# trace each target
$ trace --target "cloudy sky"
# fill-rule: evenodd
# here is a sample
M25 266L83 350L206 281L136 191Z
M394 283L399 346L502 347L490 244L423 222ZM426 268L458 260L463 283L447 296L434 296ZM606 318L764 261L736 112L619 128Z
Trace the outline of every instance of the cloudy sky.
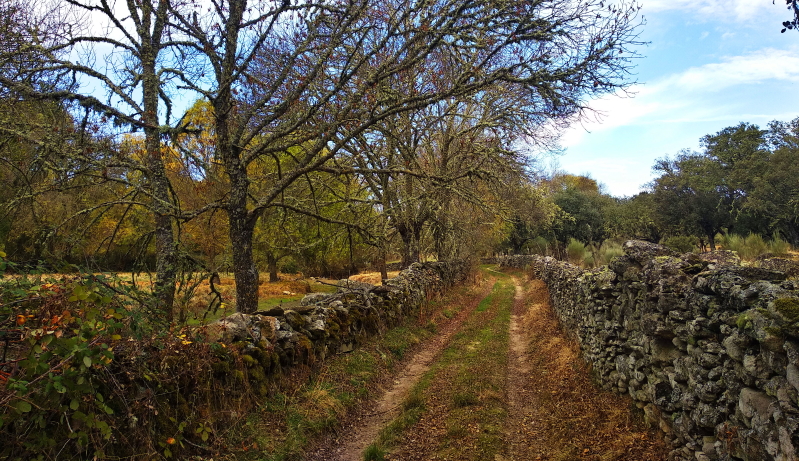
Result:
M600 122L589 120L568 130L560 141L567 152L557 159L561 169L574 174L588 174L607 186L607 191L615 196L634 195L653 178L651 168L657 158L674 155L684 148L699 150L699 138L744 121L765 127L770 120L790 120L799 116L799 31L780 32L782 22L792 17L781 0L726 0L639 0L646 23L642 30L642 40L650 43L639 51L644 57L637 61L634 98L608 97L592 102L591 106L604 114Z

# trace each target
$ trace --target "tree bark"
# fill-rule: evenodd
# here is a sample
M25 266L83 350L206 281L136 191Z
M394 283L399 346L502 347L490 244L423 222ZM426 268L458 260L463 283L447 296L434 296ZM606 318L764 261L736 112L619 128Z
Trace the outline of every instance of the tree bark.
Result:
M246 215L246 209L232 207L228 210L229 220L230 238L232 243L233 269L236 286L236 304L238 312L247 313L252 313L258 310L258 299L259 273L253 257L253 245L252 247L254 229Z
M143 108L142 120L144 121L145 147L149 179L152 196L152 211L155 217L156 273L156 280L154 293L167 320L171 320L176 288L177 268L177 251L175 242L172 200L169 181L164 164L160 140L158 110L160 82L156 69L156 58L159 51L152 43L160 43L160 29L156 28L153 38L146 36L147 30L143 31L141 51ZM144 4L143 15L149 28L152 11L147 8L151 4Z
M405 268L416 262L420 262L420 248L421 226L414 226L402 227L398 229L403 245L403 250L402 267Z
M716 250L715 237L715 233L708 233L707 235L710 249L711 251L715 251Z
M278 258L271 252L267 252L266 254L269 273L269 282L278 282L280 279L278 275Z
M382 286L382 281L388 280L386 258L387 260L386 252L384 248L381 248L380 253L380 260L379 264L380 264L381 280L381 284Z

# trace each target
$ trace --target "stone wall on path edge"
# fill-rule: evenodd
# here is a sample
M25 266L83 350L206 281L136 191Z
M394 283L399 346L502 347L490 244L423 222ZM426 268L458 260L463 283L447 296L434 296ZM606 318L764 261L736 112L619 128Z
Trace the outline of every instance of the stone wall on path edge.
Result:
M604 267L590 271L544 256L514 256L502 258L501 265L528 268L548 285L552 306L565 329L579 341L583 354L603 388L629 395L644 412L646 421L660 428L672 448L669 460L767 460L796 461L799 438L799 280L788 280L785 272L768 269L779 266L779 260L766 260L755 266L743 266L731 251L679 255L660 245L631 240L624 245L625 254Z
M337 293L327 294L322 293L306 295L298 306L288 309L278 307L252 314L236 313L202 328L198 331L207 341L229 343L242 342L246 344L244 352L252 358L248 372L251 380L263 382L282 368L318 362L334 354L348 352L367 339L401 323L409 315L415 312L431 297L440 294L453 285L464 280L473 271L469 262L451 262L415 263L379 287L363 282L341 280Z

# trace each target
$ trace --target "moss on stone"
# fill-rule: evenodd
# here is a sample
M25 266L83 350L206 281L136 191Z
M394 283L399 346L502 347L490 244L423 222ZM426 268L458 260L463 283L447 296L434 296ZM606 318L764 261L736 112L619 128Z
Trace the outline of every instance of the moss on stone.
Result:
M747 312L744 312L739 315L736 320L736 326L740 329L744 330L745 329L749 329L753 328L752 320L751 319Z
M777 312L778 312L787 319L792 322L799 321L799 301L795 298L781 298L774 301L774 306Z
M249 370L249 378L250 382L256 384L260 384L265 382L267 378L265 372L261 366L256 366ZM258 386L253 386L256 387Z
M216 374L221 375L225 375L229 374L230 370L230 364L226 361L218 361L211 364L212 371Z
M768 334L779 338L784 339L785 335L785 331L782 328L770 326L768 327L764 327L763 330Z
M251 355L247 354L243 354L241 357L246 366L251 367L252 367L258 364L258 361Z

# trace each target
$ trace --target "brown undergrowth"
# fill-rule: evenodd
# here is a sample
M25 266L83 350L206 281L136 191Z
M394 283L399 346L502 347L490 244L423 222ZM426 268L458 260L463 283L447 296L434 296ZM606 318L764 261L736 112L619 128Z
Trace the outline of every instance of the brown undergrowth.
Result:
M600 389L592 382L589 368L580 358L578 344L565 335L549 304L548 292L544 283L538 279L526 282L525 295L527 300L521 321L522 329L528 333L529 355L529 368L522 391L522 398L527 402L513 428L522 445L530 447L524 459L537 460L645 460L649 461L666 459L667 451L664 444L655 432L646 429L629 399Z

